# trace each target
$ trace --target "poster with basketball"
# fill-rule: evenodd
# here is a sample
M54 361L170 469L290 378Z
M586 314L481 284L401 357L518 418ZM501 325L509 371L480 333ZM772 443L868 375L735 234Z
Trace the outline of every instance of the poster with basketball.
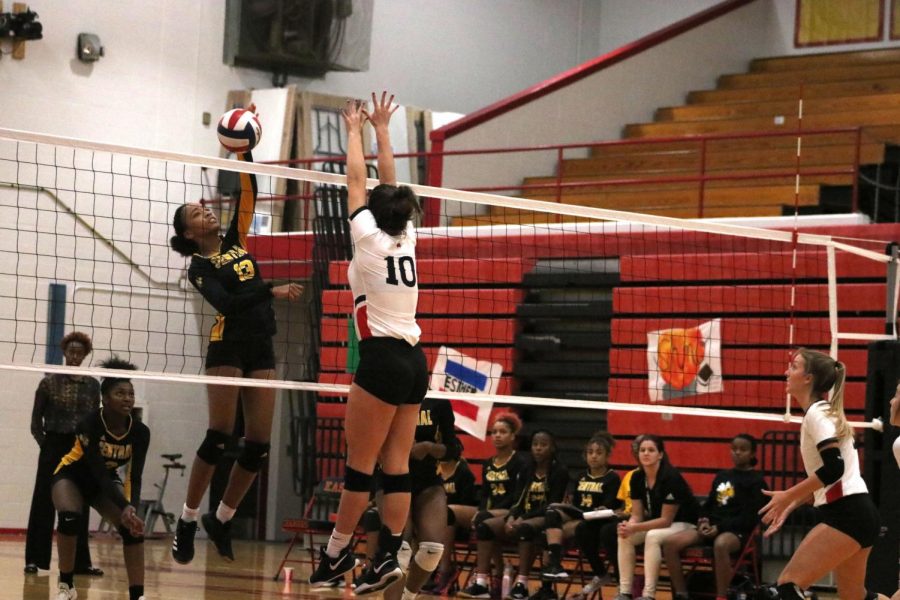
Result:
M443 345L439 350L432 372L429 388L433 390L447 392L459 392L464 395L481 393L490 394L496 393L502 374L502 365L473 358ZM456 427L480 439L485 438L492 406L492 402L472 402L462 398L451 400Z
M723 392L721 361L721 319L715 319L694 327L666 329L648 332L648 354L649 396L652 402L661 402L703 394Z

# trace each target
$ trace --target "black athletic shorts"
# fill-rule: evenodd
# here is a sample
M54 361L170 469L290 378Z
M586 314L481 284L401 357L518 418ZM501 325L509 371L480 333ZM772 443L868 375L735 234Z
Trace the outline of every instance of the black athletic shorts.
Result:
M275 369L274 349L271 336L261 336L239 341L217 341L209 343L205 366L209 369L215 367L226 366L235 367L246 373L253 371Z
M381 400L396 406L421 403L428 389L428 373L426 357L419 344L411 346L404 340L388 337L374 337L361 340L359 344L360 360L353 380L356 384Z
M98 482L91 476L80 469L70 466L63 468L58 472L54 476L53 482L63 479L71 481L75 484L81 494L86 505L93 505L98 501L102 494L102 490ZM122 486L122 482L116 477L113 481Z
M880 532L880 519L877 509L868 493L861 493L847 496L839 499L834 502L818 507L823 523L849 536L858 542L862 548L868 548L873 546Z

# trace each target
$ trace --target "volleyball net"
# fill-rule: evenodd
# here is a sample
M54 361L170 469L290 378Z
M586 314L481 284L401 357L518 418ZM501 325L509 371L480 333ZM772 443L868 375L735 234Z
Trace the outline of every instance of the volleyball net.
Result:
M777 220L765 228L735 222L688 220L441 188L411 186L441 212L438 226L418 229L416 266L398 265L397 278L420 287L418 318L436 396L458 399L462 393L479 392L499 403L599 408L782 420L786 411L784 372L792 347L805 346L831 353L848 365L847 408L854 421L863 416L868 342L895 337L896 297L896 261L883 251L890 232L856 236L857 228L832 220ZM234 205L223 191L229 173L254 173L259 181L259 204L249 247L269 282L303 282L306 292L299 303L275 301L277 381L238 383L305 390L333 397L345 394L358 358L346 268L352 255L340 160L312 170L144 150L0 129L0 305L0 367L8 371L65 372L57 342L66 331L81 330L93 336L93 362L115 353L140 367L134 378L197 383L231 381L203 375L203 361L215 312L186 281L187 261L169 248L174 210L183 203L204 201L216 211L223 226L229 223ZM102 376L104 371L91 366L77 371Z

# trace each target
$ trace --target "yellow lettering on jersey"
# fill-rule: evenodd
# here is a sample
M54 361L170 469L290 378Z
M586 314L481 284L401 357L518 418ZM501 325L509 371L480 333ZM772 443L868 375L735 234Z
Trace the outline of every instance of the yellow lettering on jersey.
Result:
M450 495L451 494L455 494L456 492L456 487L455 482L450 481L452 482L446 482L444 483L444 487L446 494Z
M429 426L433 425L430 409L425 409L419 411L419 416L417 426Z
M132 448L131 444L117 444L108 442L101 440L99 444L99 449L101 456L108 459L115 460L123 460L130 459L132 454Z
M227 251L211 257L210 258L211 263L217 268L219 268L234 261L239 259L248 254L247 250L238 246L235 246Z
M582 492L589 492L602 493L603 489L603 483L594 481L579 481L577 491Z
M487 481L493 482L508 481L510 476L506 470L498 471L489 470L485 472L484 476Z

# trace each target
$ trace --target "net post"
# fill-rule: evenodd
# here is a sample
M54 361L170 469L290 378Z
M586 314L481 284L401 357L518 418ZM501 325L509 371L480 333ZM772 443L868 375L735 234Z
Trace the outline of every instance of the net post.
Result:
M896 324L898 301L898 287L900 287L900 279L898 279L898 257L900 257L900 244L897 242L891 242L886 246L885 253L892 258L887 266L886 283L885 327L884 334L897 336Z
M833 245L829 244L826 248L828 284L828 299L829 321L831 336L830 356L836 361L838 357L839 331L837 299L837 281L836 268L835 249Z

